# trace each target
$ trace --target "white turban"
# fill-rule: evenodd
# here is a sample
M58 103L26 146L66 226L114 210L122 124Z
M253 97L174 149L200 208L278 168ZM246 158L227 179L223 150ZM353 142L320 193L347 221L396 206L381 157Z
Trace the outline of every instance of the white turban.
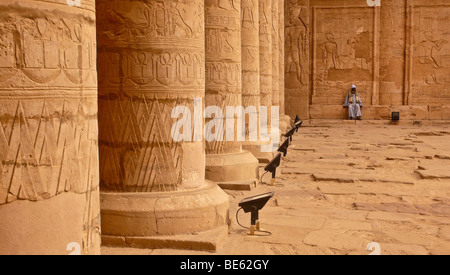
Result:
M356 89L357 88L356 85L352 85L352 89Z

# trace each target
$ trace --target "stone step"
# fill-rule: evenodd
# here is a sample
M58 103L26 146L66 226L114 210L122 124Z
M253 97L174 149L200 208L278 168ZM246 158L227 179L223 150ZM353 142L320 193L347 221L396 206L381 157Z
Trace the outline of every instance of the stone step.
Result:
M216 252L221 245L222 245L228 234L228 226L225 225L212 230L204 231L197 234L186 234L167 236L137 237L127 236L129 237L120 236L102 235L102 246L122 248L126 247L130 248L149 249L167 249L190 250Z

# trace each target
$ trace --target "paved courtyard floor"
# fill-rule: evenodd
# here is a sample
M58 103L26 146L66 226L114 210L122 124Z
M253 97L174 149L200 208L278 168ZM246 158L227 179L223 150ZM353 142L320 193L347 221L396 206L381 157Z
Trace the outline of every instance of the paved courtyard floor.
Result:
M382 254L450 254L450 124L430 125L392 125L379 123L345 122L339 123L312 122L302 127L295 135L287 156L283 159L274 185L261 184L252 191L226 191L230 196L230 210L231 226L228 235L216 253L197 251L158 249L154 250L102 247L102 254L142 254L159 255L176 254L189 255L194 254L241 255L294 255L349 254L366 255L370 253L367 249L368 243L378 243ZM272 191L276 193L260 213L261 229L272 232L270 236L249 236L247 230L237 224L235 215L240 201L244 198ZM241 211L238 218L241 223L248 226L251 217ZM270 182L270 175L265 175L262 182Z

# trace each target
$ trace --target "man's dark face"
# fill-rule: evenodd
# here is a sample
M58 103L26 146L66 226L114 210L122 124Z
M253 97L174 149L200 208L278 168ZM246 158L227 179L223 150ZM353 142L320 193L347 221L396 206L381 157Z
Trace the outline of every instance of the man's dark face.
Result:
M356 88L352 88L352 91L356 91Z

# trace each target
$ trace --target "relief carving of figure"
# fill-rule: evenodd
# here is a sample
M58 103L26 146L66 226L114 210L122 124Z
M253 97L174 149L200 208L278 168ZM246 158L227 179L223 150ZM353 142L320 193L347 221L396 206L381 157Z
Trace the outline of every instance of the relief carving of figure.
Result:
M302 84L306 84L307 73L306 69L307 65L307 54L308 56L307 47L308 42L307 33L308 30L307 25L301 16L302 7L296 3L289 9L289 25L286 29L285 44L288 45L287 56L286 68L286 72L292 72L294 66L297 74L297 78Z
M203 6L199 5L198 5L196 9L194 11L194 17L195 19L193 25L193 35L197 38L203 38L204 34L204 10Z
M168 2L167 17L168 15L169 25L169 36L186 37L192 37L192 29L186 24L179 11L175 3Z
M114 7L108 11L111 22L120 22L121 26L113 30L107 30L105 33L111 38L116 37L125 39L135 37L144 37L146 30L150 29L150 11L147 5L143 3L137 2L133 2L133 4L125 5L119 1L114 1L112 5Z
M326 34L327 42L324 43L323 48L323 53L325 64L325 68L326 70L333 69L337 69L340 67L339 66L338 46L334 39L334 35L332 33L328 33Z
M425 38L419 45L420 63L423 64L432 64L434 68L441 68L441 64L442 58L440 52L445 44L448 44L448 41L443 39L439 40L433 40L433 33L429 31L423 33Z

